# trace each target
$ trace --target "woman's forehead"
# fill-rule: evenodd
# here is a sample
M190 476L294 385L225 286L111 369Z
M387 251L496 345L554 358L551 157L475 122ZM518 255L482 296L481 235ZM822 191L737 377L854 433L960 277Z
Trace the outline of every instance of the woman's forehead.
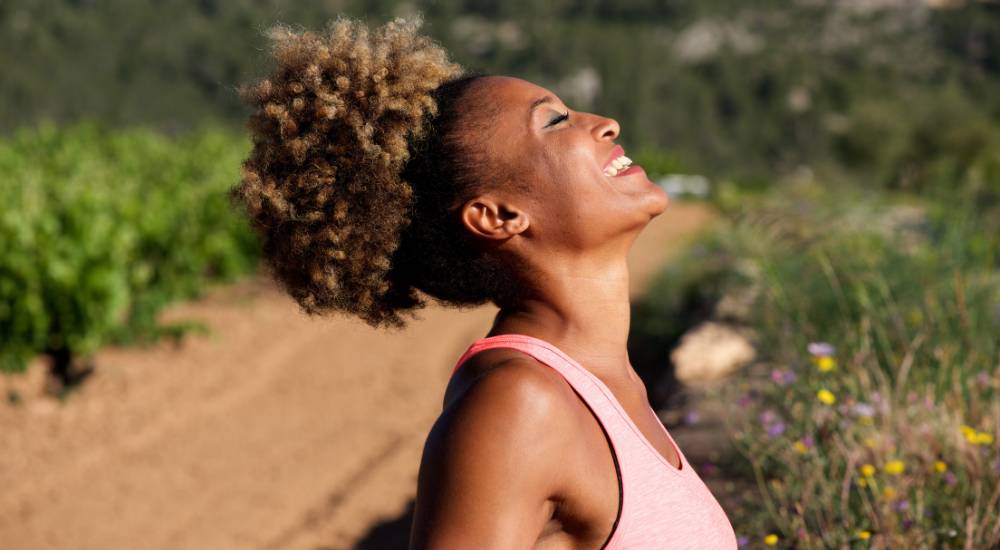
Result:
M514 77L497 75L484 77L482 92L488 95L490 100L498 102L506 110L511 109L526 112L530 110L533 105L545 98L557 99L550 91L543 87L522 79Z

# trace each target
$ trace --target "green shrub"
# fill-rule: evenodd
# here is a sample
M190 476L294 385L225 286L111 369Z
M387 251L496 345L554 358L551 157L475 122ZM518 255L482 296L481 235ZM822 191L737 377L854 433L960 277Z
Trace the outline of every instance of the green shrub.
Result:
M249 145L230 135L210 128L174 140L145 129L111 131L97 123L87 122L63 129L48 125L21 130L0 145L0 363L2 370L18 370L36 353L86 355L105 342L128 342L158 336L156 313L170 301L197 296L208 282L229 279L255 268L258 247L250 229L230 205L225 191L238 179L239 164Z

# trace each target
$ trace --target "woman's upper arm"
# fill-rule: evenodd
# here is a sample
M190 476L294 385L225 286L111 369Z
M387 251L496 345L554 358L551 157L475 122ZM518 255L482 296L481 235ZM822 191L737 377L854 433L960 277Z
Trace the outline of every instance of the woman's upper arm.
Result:
M526 360L514 360L490 370L440 416L427 438L419 471L417 498L410 542L410 550L479 548L520 550L532 547L549 518L550 507L545 504L559 491L565 477L564 466L572 432L566 401L567 389L557 374L547 372Z

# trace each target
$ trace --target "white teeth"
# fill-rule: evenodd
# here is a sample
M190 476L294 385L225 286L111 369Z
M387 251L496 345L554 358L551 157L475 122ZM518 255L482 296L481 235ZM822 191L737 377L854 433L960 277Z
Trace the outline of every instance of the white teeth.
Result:
M612 160L610 164L605 168L604 172L607 176L613 177L631 165L633 161L625 156L624 155Z

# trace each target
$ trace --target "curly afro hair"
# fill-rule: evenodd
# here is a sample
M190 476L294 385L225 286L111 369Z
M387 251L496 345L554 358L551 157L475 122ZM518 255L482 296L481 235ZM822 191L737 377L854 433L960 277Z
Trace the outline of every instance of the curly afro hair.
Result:
M254 147L242 166L241 179L231 194L245 209L262 240L263 253L275 278L309 315L338 311L358 316L372 326L404 327L401 315L426 306L417 289L447 305L470 306L488 302L507 303L517 295L506 265L463 232L455 209L473 193L504 178L504 172L491 165L479 138L497 112L489 107L458 110L480 75L466 75L432 39L416 34L421 20L393 20L371 32L360 22L342 17L330 23L323 35L276 26L269 32L277 67L270 76L240 89L241 97L254 108L248 123Z

